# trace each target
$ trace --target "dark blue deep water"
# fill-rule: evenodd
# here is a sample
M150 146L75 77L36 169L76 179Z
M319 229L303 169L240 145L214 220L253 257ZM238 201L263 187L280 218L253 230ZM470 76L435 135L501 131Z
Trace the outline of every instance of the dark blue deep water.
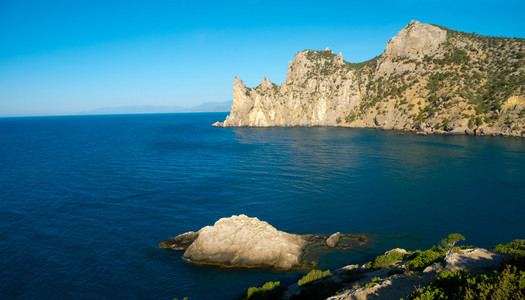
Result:
M212 224L220 218L242 213L267 221L278 229L295 233L368 233L371 241L355 251L329 253L320 257L320 269L335 268L347 264L364 262L388 249L402 247L411 250L430 247L451 232L459 232L468 239L465 243L486 247L525 237L525 139L494 137L448 136L418 136L390 131L330 128L212 128L211 123L225 119L226 113L180 114L7 118L0 119L0 299L171 299L187 296L191 299L233 299L249 287L271 280L295 281L303 274L299 272L280 273L269 270L249 270L190 265L181 260L182 253L158 248L156 244L169 237Z

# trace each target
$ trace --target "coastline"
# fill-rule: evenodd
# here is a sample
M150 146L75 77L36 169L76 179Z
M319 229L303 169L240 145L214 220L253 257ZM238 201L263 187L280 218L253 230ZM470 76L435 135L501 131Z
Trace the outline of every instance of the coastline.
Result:
M462 131L448 131L431 129L423 130L417 130L409 128L395 128L376 126L362 126L340 125L310 125L306 126L300 125L287 125L283 126L279 125L261 126L224 126L224 122L218 122L212 123L211 127L234 128L298 128L296 127L304 128L315 127L338 128L361 129L372 129L388 131L395 131L401 133L412 133L416 135L421 135L425 136L430 135L440 135L463 136L461 135L470 136L484 136L525 138L525 131L520 134L511 132L498 132L488 131L486 134L486 128L465 129Z
M525 97L523 87L523 61L525 54L517 56L512 54L523 48L523 39L508 39L462 33L435 25L412 21L387 43L385 50L382 54L368 61L356 64L343 60L342 53L337 54L328 48L322 51L306 50L297 53L289 63L285 81L278 85L263 77L261 85L249 87L237 76L233 82L233 103L230 113L223 122L216 122L214 126L236 127L241 126L265 127L280 126L331 126L338 127L391 129L415 132L420 135L437 134L493 135L525 137Z

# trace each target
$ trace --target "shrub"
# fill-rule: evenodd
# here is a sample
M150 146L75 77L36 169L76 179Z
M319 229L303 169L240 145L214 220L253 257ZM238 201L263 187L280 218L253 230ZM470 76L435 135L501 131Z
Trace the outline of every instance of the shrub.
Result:
M376 269L386 268L397 262L402 260L404 255L400 252L396 251L393 251L388 254L379 256L377 257L372 261L367 264L368 269L369 268Z
M450 121L448 118L444 118L443 121L443 126L446 127L449 125Z
M494 271L492 274L486 275L473 276L465 270L461 270L453 272L449 271L444 271L437 275L435 280L428 286L409 295L406 299L524 299L525 285L525 272L519 270L513 266L506 266L503 271Z
M371 282L370 282L366 284L365 283L365 287L372 287L376 285L377 285L377 281L381 280L380 279L380 277L376 277L372 278Z
M468 128L471 128L469 129L473 128L475 123L473 122L475 122L473 118L471 118L470 120L469 118L468 124Z
M345 120L348 124L349 123L353 122L356 118L356 115L353 113L348 114L345 118Z
M430 265L443 259L445 255L445 252L439 251L433 249L420 252L415 252L412 256L413 258L406 263L406 267L410 270L421 270Z
M457 299L453 296L457 295L459 299L464 298L459 296L459 292L461 288L461 286L465 286L467 284L467 280L470 279L470 275L467 271L463 270L453 272L449 271L444 271L437 275L434 281L430 285L412 293L406 299ZM449 297L450 294L453 297Z
M483 123L483 118L481 117L477 117L476 120L476 126L481 126Z
M284 288L280 287L280 281L274 282L267 282L261 287L250 287L247 292L245 296L240 298L241 299L274 299L280 297L284 289Z
M525 240L521 239L518 239L504 245L500 244L494 247L494 250L498 252L511 254L521 256L525 256Z
M303 277L298 281L298 285L301 286L312 281L320 279L324 277L330 276L332 275L330 271L330 270L323 271L319 270L313 270Z

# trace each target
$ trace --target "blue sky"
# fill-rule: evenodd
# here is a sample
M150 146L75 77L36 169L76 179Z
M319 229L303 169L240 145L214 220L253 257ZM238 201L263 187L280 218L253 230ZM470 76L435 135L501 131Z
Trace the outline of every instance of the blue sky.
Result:
M386 42L413 19L426 23L438 24L457 30L495 36L525 37L525 1L339 1L132 1L51 1L0 0L0 116L54 115L71 114L103 107L135 105L194 106L201 103L232 100L232 80L238 75L249 86L258 86L263 75L279 85L285 80L287 65L297 52L306 49L321 50L328 46L335 52L342 52L345 60L355 62L367 60L383 52Z

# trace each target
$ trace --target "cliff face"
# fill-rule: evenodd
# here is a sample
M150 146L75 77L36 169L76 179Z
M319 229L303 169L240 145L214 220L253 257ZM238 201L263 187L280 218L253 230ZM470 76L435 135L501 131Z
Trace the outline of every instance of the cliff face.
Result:
M372 60L358 64L345 62L340 52L337 56L327 48L323 51L307 50L297 53L293 61L289 63L286 81L279 86L263 77L262 84L254 88L247 88L239 77L234 79L234 101L231 112L223 123L216 122L214 126L234 127L241 126L329 126L362 127L415 131L429 133L484 134L499 134L525 137L525 40L482 36L454 31L438 26L412 21L387 43L385 52Z

